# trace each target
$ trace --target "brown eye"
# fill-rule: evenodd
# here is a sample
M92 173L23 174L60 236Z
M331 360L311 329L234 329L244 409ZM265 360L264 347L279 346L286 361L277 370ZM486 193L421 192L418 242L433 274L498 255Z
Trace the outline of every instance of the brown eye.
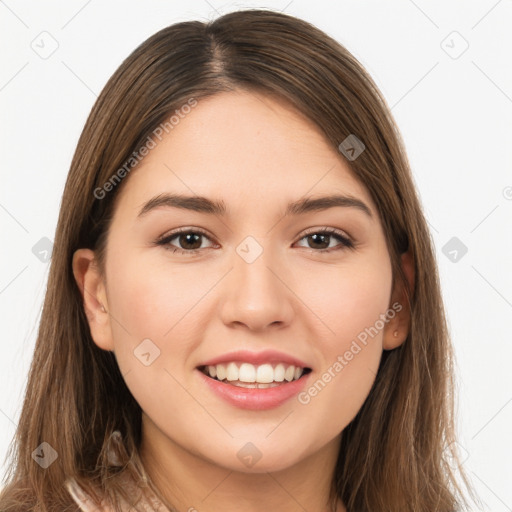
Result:
M182 230L169 234L156 242L156 244L164 247L164 248L173 252L177 252L185 254L194 254L200 251L203 239L211 240L204 232L200 231L188 229L189 230L182 229ZM176 239L178 244L170 243ZM209 248L208 246L203 248Z
M353 242L348 237L335 230L326 228L307 233L301 240L306 240L307 248L315 250L315 252L331 252L331 250L339 250L345 248L353 248L354 246ZM331 242L336 239L339 243L333 246Z
M307 236L308 242L313 244L314 245L310 248L321 249L325 249L329 247L329 246L331 235L329 235L317 233L318 234L309 235Z
M201 234L193 233L189 233L185 234L179 234L177 237L180 247L186 249L196 249L200 248L201 244Z

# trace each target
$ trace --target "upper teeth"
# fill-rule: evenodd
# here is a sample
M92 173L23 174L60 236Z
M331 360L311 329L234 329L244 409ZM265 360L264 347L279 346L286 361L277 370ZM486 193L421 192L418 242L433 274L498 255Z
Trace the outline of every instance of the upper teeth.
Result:
M205 367L204 372L219 380L238 381L249 383L263 383L282 382L285 380L289 382L298 379L302 374L304 369L300 367L280 363L274 366L270 364L264 364L257 366L247 363L236 364L234 361L227 364L219 364Z

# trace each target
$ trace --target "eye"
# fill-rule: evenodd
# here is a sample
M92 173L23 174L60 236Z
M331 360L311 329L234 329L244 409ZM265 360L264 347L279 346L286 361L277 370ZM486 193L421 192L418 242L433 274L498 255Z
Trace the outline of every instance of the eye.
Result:
M173 253L177 252L183 254L192 255L198 253L201 249L210 248L213 246L203 247L201 237L211 241L210 237L203 231L199 229L181 228L161 238L154 243L157 245L162 246ZM337 230L330 228L316 228L308 231L299 241L305 240L309 244L313 244L313 246L307 247L315 252L326 253L346 248L353 249L355 246L354 242L343 233ZM177 247L171 243L175 238L180 247ZM340 243L334 246L330 243L336 240Z
M182 228L169 234L158 240L155 243L174 253L176 252L188 255L198 253L202 248L201 237L211 240L204 231L196 229L193 230L189 228ZM176 238L178 243L181 247L176 247L170 243Z
M323 228L319 229L314 229L307 232L305 236L302 237L300 241L305 240L309 244L313 243L313 247L306 247L315 251L313 252L330 252L347 248L353 249L355 245L354 245L353 241L340 231L330 228ZM340 243L334 246L330 244L334 240L338 240Z

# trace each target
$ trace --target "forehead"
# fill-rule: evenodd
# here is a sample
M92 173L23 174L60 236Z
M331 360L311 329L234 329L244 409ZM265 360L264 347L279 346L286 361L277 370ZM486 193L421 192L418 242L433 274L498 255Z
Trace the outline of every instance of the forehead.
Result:
M306 195L347 194L363 199L374 214L375 208L366 187L358 181L349 166L336 149L331 146L319 128L285 101L266 94L238 90L219 94L199 101L160 141L155 139L156 145L128 177L120 197L119 206L139 207L150 197L167 192L203 196L222 201L235 210L245 207L258 208L281 208L282 204Z

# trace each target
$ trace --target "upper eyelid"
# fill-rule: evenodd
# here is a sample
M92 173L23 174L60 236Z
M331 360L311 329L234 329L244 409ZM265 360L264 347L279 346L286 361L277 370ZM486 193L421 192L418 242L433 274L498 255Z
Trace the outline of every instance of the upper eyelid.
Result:
M323 226L325 227L315 228L308 228L304 233L301 238L305 238L304 237L309 235L310 234L326 232L337 234L337 235L342 236L352 241L354 241L353 240L352 236L345 231L337 228L327 227L329 226Z
M214 242L211 236L205 231L200 228L178 228L177 230L163 235L157 239L157 243L163 241L167 240L172 239L180 234L193 233L199 234L206 237L211 241Z

